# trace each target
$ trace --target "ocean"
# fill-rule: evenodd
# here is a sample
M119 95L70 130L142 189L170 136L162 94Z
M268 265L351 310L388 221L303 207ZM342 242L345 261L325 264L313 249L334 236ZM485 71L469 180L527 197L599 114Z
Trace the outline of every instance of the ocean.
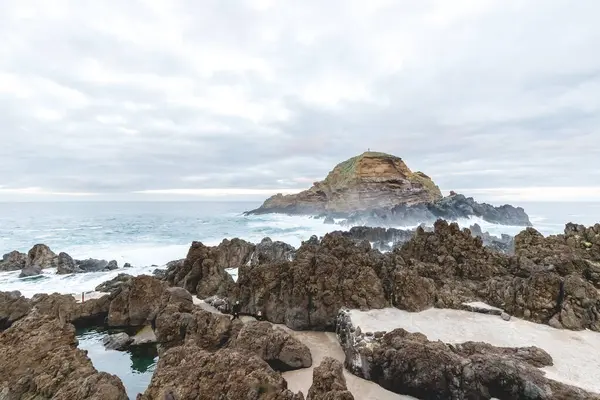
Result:
M321 236L332 230L347 229L338 225L327 225L318 219L280 215L243 216L243 212L258 207L259 203L251 202L77 202L41 203L0 203L0 250L3 254L13 250L26 252L36 243L44 243L57 253L63 251L78 259L95 258L118 261L120 268L127 261L133 268L108 272L67 275L56 275L54 270L48 268L40 277L18 278L19 271L0 273L0 291L18 290L28 298L37 293L80 293L94 290L97 285L123 272L134 275L148 273L172 260L184 258L192 241L200 241L209 245L216 245L224 239L238 237L256 243L265 237L286 242L296 247L312 235ZM88 355L97 369L118 375L122 379L131 398L143 391L150 381L157 358L154 354L111 351L103 348L101 341L106 332L99 330L78 331L79 347L88 350ZM519 203L528 213L535 228L546 235L561 233L567 221L590 225L600 221L600 203L549 203ZM496 235L504 233L516 235L523 227L495 225L475 218L458 221L461 226L466 227L478 222L484 230Z
M135 267L126 271L132 275L148 273L172 260L184 258L191 242L195 240L210 245L216 245L224 239L238 237L256 243L265 237L286 242L296 247L312 235L323 235L331 230L347 229L338 225L325 225L322 220L305 217L278 215L243 216L243 212L260 206L255 202L225 202L97 202L9 203L0 204L0 250L3 254L13 250L26 252L36 243L44 243L57 253L63 251L78 259L89 258L116 260L120 266L127 262ZM97 285L117 275L120 271L60 276L49 269L40 277L19 279L19 271L0 273L0 291L19 290L28 297L40 292L77 293L94 290ZM600 203L549 203L522 203L536 229L545 234L561 233L567 221L589 225L600 221ZM521 231L522 227L495 225L475 218L458 222L465 227L478 222L484 230L496 235L505 233L513 235Z

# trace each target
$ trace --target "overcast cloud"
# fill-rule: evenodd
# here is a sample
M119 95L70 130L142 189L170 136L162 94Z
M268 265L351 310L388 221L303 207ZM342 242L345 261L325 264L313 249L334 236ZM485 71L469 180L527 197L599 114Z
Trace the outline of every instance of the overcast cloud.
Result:
M600 3L596 0L395 0L261 1L183 0L0 0L0 199L62 197L100 193L102 198L138 198L170 193L177 198L197 193L265 196L274 191L305 189L337 163L369 148L402 156L412 169L427 172L444 190L457 189L478 195L505 199L511 196L600 198L600 24Z

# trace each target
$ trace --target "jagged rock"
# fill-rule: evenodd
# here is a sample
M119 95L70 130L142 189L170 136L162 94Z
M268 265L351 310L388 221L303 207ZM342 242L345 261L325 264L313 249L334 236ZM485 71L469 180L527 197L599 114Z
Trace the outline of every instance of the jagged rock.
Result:
M346 381L343 372L343 366L341 362L329 357L325 357L319 366L314 369L313 374L313 383L308 392L307 400L354 400L354 396L347 390Z
M96 370L84 351L77 349L74 327L70 324L62 322L54 317L33 313L19 321L0 334L0 393L3 399L43 399L50 398L60 400L128 400L125 389L118 377Z
M328 234L319 242L316 238L303 243L297 252L293 261L260 264L251 268L240 268L238 281L239 297L243 313L255 315L258 310L262 311L266 319L272 322L285 324L292 329L313 329L320 330L333 329L338 310L343 306L366 309L371 308L383 308L386 304L383 288L374 268L383 261L379 252L371 251L367 242L365 247L357 247L351 240L340 235Z
M429 177L420 172L412 172L400 158L383 153L367 152L341 163L336 166L322 182L316 182L310 189L297 194L284 196L279 194L267 199L260 208L249 213L259 213L280 212L294 214L307 214L318 215L324 213L328 213L332 215L336 213L349 213L388 207L390 208L398 204L410 204L429 203L442 198L440 190Z
M229 313L230 309L229 301L227 298L223 298L218 296L212 296L205 299L203 301L213 307L219 311L223 313Z
M58 256L57 267L57 274L70 274L74 273L83 272L82 270L78 268L75 262L71 256L64 252L60 252Z
M108 281L103 282L95 288L95 291L100 292L110 293L114 292L119 289L123 285L130 285L133 278L130 274L121 273L114 278Z
M42 274L42 269L40 266L36 265L31 265L24 268L23 269L19 275L19 278L29 277L36 276Z
M456 398L483 399L495 398L508 399L596 399L600 397L580 389L548 379L535 366L547 366L551 361L550 356L541 349L533 348L496 348L487 344L471 342L457 345L450 345L437 341L429 341L425 335L418 333L410 333L402 329L397 329L386 334L380 339L370 338L368 344L364 342L355 345L349 335L344 338L343 345L346 355L346 366L352 373L375 382L395 393L410 395L419 398L445 399Z
M170 266L166 274L166 279L171 285L183 287L191 293L196 294L201 298L213 295L225 295L234 285L234 281L224 268L229 267L229 262L238 262L245 257L249 257L251 250L247 250L247 246L238 239L234 239L234 241L225 241L218 247L208 247L199 242L193 242L188 252L188 254L183 264L177 263Z
M12 251L12 252L5 254L0 262L0 271L14 271L23 269L26 265L27 261L27 255L23 253L16 251Z
M77 266L82 272L97 272L101 271L108 270L108 264L109 264L106 260L89 259L76 262Z
M499 237L492 235L487 232L483 232L479 224L475 224L469 227L469 229L473 235L481 238L484 246L506 254L514 254L514 239L511 235L503 234Z
M122 351L127 349L133 340L127 333L122 332L117 334L109 335L103 338L103 344L106 349L113 350L117 350Z
M214 314L196 307L183 303L178 304L171 304L162 309L158 315L155 322L155 331L157 340L161 345L161 349L166 349L184 344L188 344L196 346L206 350L214 351L226 345L235 334L232 323L229 316ZM236 329L240 329L239 325Z
M270 238L266 237L258 244L256 246L250 260L250 265L255 266L260 264L281 261L292 261L295 255L295 248L281 241L272 241ZM242 268L248 266L248 263L240 266Z
M47 245L43 244L35 244L32 249L28 252L26 265L29 266L36 265L42 268L52 268L57 267L58 263L58 257Z
M148 389L137 399L144 400L163 399L170 392L174 399L216 399L239 400L254 399L277 400L300 400L304 398L302 394L294 394L287 389L287 383L280 374L275 372L262 360L258 356L227 349L220 350L214 353L210 353L194 346L179 346L165 352L160 358Z
M8 328L16 321L24 317L31 309L31 304L30 300L23 297L19 291L13 291L11 292L0 292L0 331Z
M274 369L282 372L302 368L306 368L312 366L312 359L310 351L307 346L280 328L275 328L268 322L261 322L255 321L244 324L236 338L233 340L232 347L249 351L258 355L270 365Z
M132 278L132 280L121 285L111 302L108 317L108 326L142 326L151 323L156 317L162 303L162 296L166 289L166 283L155 278L145 275L141 275Z

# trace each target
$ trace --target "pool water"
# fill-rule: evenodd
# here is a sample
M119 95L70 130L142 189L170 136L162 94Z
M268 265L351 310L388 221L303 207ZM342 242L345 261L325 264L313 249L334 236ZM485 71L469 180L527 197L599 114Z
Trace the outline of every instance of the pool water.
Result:
M88 351L88 356L97 370L113 374L119 377L123 383L130 399L135 399L138 393L143 393L147 388L151 380L158 358L157 350L155 345L146 345L133 347L127 351L106 350L101 340L107 335L120 332L119 330L108 330L104 328L93 328L89 329L77 329L77 338L79 342L79 348Z

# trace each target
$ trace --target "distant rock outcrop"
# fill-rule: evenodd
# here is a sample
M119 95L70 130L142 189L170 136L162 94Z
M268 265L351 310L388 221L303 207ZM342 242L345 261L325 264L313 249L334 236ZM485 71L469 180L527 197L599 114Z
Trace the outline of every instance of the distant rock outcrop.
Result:
M421 172L412 172L401 158L383 153L367 152L343 162L337 165L322 182L317 182L309 189L294 195L283 196L279 194L268 199L259 209L252 211L252 213L267 213L274 212L294 214L346 214L359 211L365 211L382 208L391 208L399 204L410 204L429 203L439 200L442 196L440 190L429 177Z
M498 207L483 203L477 203L474 199L452 192L446 197L442 197L441 191L429 177L421 172L412 172L401 158L383 153L367 152L338 164L323 181L317 182L309 189L293 195L278 194L266 200L260 208L246 212L250 214L283 213L288 214L325 216L325 223L332 223L333 217L346 218L345 225L391 226L398 225L414 225L424 222L432 222L439 218L450 220L475 216L492 223L522 226L531 226L529 218L522 208L505 205Z

